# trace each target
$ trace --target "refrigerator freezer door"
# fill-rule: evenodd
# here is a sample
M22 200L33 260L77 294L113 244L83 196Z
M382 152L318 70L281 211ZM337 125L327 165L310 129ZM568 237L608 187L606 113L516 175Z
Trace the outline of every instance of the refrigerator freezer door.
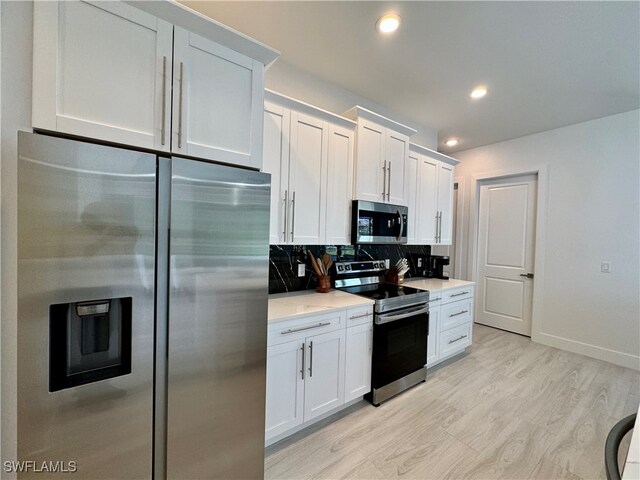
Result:
M19 132L18 197L18 460L32 460L40 467L43 462L64 462L57 467L64 468L75 462L78 478L109 479L148 479L152 474L154 311L154 231L156 192L156 159L153 155L23 132ZM72 382L53 392L50 385L50 353L65 363L65 348L75 353L76 364L112 367L119 364L121 353L130 349L130 368L88 379L88 383L76 385ZM130 308L130 322L111 328L107 323L107 308L120 308L114 299L119 299ZM61 375L77 375L76 368L62 366ZM43 474L30 471L19 476L41 478ZM74 311L57 311L65 304L75 304ZM68 328L62 324L73 317L77 320ZM97 360L79 361L93 354ZM60 327L66 333L52 336ZM112 319L120 318L111 311Z
M171 196L168 391L167 474L168 479L237 478L262 478L264 465L265 366L266 357L270 175L173 157Z

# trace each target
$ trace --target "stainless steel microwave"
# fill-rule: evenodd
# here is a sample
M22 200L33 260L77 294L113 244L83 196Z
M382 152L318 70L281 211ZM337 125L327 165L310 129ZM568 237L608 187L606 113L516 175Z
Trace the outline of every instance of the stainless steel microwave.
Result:
M354 244L402 244L407 242L407 231L408 209L406 206L394 205L374 202L355 200L352 206L352 220L351 239Z

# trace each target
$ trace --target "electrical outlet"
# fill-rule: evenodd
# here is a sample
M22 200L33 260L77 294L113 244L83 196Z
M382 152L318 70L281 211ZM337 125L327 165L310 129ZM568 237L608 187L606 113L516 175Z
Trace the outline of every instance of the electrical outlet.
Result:
M385 269L389 269L390 267L390 261L389 259L385 259Z
M305 264L298 264L298 277L304 277L305 275Z
M611 263L609 262L601 262L601 272L604 273L611 273Z
M417 267L422 267L422 258L418 258Z

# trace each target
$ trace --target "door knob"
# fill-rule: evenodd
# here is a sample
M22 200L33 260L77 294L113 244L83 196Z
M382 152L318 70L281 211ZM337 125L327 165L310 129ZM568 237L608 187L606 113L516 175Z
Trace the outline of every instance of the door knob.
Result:
M520 276L532 279L534 278L534 274L532 273L528 273L526 274L520 274Z

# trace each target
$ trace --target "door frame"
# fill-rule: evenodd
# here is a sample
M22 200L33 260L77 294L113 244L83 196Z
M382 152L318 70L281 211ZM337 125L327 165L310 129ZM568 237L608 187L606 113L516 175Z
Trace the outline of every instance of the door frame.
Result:
M531 340L542 344L540 328L543 302L544 282L545 275L544 268L547 213L548 187L548 167L545 163L527 168L518 168L498 170L472 175L472 194L470 200L470 226L471 230L468 261L468 269L472 281L477 282L478 278L477 268L478 258L479 213L480 201L480 187L489 180L504 179L525 175L537 175L536 225L534 255L534 269L535 279L533 287L531 330Z

